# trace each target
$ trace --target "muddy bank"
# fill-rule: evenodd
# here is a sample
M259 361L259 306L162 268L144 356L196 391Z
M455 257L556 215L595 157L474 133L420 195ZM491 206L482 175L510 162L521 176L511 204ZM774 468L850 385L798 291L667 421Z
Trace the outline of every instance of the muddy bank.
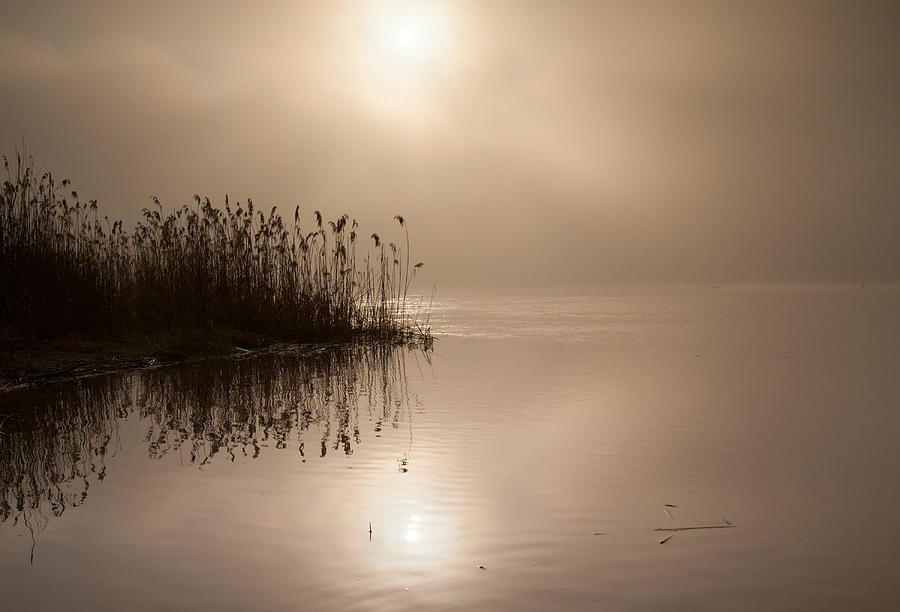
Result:
M131 335L110 339L72 337L43 341L4 338L0 343L0 392L47 383L140 369L159 367L179 363L218 357L243 357L270 352L285 352L314 353L346 342L287 343L258 335L227 331L199 332L192 329L153 335Z

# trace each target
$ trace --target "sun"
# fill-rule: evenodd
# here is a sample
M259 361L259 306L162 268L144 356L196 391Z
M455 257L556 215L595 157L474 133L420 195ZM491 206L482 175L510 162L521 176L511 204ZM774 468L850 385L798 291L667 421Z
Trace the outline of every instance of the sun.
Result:
M407 27L400 27L395 32L394 39L399 49L407 51L415 49L418 43L417 39L416 32Z
M380 61L397 69L410 69L417 68L437 59L441 33L438 24L428 19L426 15L419 14L400 17L394 23L388 23L389 18L385 19L386 23L382 24L381 30L378 34L381 54Z
M379 1L364 5L357 37L361 71L364 80L384 95L388 92L402 92L406 94L423 91L436 81L452 61L452 51L450 41L450 18L446 4L435 2L393 2Z

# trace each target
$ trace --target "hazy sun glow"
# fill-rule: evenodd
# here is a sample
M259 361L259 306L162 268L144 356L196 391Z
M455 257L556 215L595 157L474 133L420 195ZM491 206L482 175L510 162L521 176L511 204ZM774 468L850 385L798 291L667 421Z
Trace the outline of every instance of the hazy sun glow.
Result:
M385 17L378 33L377 52L380 56L377 60L398 70L420 69L434 58L439 49L439 26L425 15L406 15L398 17Z
M419 2L372 2L361 10L357 41L362 81L373 100L383 103L387 101L395 105L402 99L407 102L425 92L435 83L452 59L450 40L450 16L446 7L439 3Z

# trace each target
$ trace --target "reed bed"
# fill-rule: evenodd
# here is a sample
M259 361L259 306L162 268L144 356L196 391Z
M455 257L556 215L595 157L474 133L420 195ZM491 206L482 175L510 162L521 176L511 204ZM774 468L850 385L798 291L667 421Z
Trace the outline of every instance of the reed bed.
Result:
M255 208L251 199L244 203L226 201L223 210L196 195L192 203L167 214L156 197L130 232L100 213L96 200L82 201L68 180L56 181L50 173L37 173L32 159L18 153L13 161L2 157L7 176L0 192L0 331L22 337L54 338L66 335L190 329L249 331L272 339L303 341L328 340L361 337L390 342L431 339L427 326L417 319L407 301L410 286L421 263L410 265L408 228L403 217L395 217L406 240L406 250L393 243L385 244L376 233L362 240L357 222L346 215L328 222L315 210L315 225L308 231L302 228L299 207L294 211L293 222L285 221L274 207L267 213Z

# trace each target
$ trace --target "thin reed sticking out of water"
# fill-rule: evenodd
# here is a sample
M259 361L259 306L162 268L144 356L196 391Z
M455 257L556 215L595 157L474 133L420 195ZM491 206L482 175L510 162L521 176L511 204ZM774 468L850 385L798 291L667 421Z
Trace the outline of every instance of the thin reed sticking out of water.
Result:
M225 199L224 211L197 195L192 204L165 215L157 197L130 233L125 231L122 223L101 215L96 200L83 203L67 179L57 183L50 173L37 174L31 159L18 153L14 165L3 156L7 177L0 191L0 329L18 336L52 338L74 333L135 332L181 329L227 329L253 332L274 338L305 341L365 336L384 341L431 340L427 329L420 325L407 306L408 289L421 264L410 265L408 231L404 217L396 217L407 238L405 253L393 243L387 247L374 233L372 246L362 248L357 235L358 223L346 215L326 223L318 210L312 232L301 228L299 205L292 223L286 223L273 207L267 214L254 208L253 202L235 203Z

